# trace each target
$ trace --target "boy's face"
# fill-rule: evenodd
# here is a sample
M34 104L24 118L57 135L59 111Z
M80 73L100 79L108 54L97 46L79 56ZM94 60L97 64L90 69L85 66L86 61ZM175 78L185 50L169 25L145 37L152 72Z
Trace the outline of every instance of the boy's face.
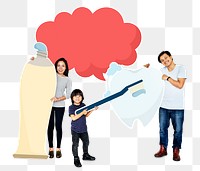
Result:
M73 97L73 100L75 104L80 104L80 103L82 100L82 96L78 95L77 95Z
M163 54L160 58L161 63L165 66L167 67L170 66L173 61L172 58L172 56L168 56L167 54Z

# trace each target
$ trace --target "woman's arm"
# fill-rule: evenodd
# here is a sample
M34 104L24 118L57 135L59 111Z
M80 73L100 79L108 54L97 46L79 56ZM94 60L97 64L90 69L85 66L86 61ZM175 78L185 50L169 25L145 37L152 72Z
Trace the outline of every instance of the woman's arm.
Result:
M66 98L69 99L70 97L70 96L72 89L72 82L70 78L69 77L66 87Z
M64 96L57 98L57 102L58 101L66 100L66 97Z
M72 88L72 83L71 79L69 79L66 86L66 96L59 97L55 99L55 103L56 102L68 99L70 98L70 96Z
M61 100L66 100L66 98L67 97L63 96L58 98L56 97L51 98L51 101L54 102L63 101Z

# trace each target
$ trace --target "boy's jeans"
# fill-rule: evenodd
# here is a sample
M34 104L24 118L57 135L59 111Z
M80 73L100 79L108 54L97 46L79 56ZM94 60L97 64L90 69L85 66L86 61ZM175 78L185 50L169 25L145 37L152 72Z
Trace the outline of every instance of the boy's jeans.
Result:
M72 146L72 150L73 156L78 156L78 149L79 143L79 139L81 139L83 143L83 153L88 153L89 139L88 132L81 133L77 133L71 130L72 138L72 144L73 142Z

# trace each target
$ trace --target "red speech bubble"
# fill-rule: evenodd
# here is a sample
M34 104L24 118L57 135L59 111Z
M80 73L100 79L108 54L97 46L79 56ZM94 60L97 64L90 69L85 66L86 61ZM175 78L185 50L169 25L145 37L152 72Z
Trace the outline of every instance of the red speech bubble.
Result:
M40 25L36 33L36 37L37 41L42 42L46 44L48 48L48 55L52 62L55 63L55 61L61 57L63 57L67 60L69 65L69 69L75 68L77 74L83 77L87 77L93 75L99 79L105 80L102 74L106 72L111 62L117 62L118 64L129 65L133 64L135 62L137 55L135 50L140 43L141 39L141 34L139 29L134 25L130 23L124 23L123 19L119 12L111 8L103 8L99 9L93 13L87 8L82 7L77 9L71 14L64 12L59 13L55 18L55 20L53 21L46 22Z

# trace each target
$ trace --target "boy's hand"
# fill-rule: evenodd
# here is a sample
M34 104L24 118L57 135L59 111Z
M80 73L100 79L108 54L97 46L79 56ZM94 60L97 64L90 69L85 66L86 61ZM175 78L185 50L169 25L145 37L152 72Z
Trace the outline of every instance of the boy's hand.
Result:
M96 108L95 106L93 110L97 110L99 107L97 105Z
M87 109L83 110L82 113L83 115L87 115L88 112Z

